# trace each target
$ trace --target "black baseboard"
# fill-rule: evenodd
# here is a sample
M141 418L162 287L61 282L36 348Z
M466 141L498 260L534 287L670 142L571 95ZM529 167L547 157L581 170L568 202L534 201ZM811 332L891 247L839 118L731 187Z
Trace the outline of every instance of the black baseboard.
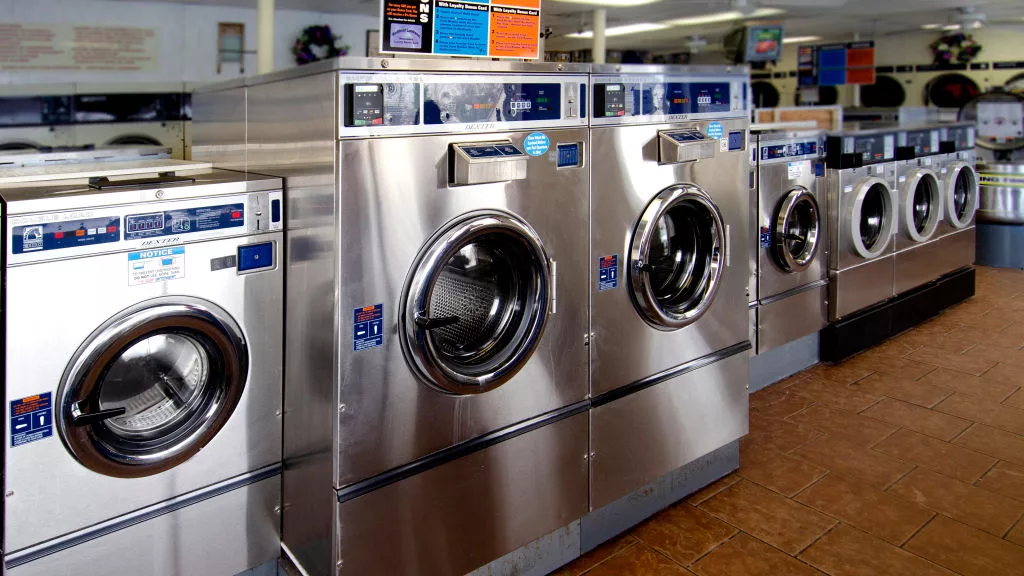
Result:
M968 267L949 274L927 284L846 318L828 325L820 333L820 358L823 362L838 363L885 340L936 316L947 308L970 298L975 294L975 271L973 267Z

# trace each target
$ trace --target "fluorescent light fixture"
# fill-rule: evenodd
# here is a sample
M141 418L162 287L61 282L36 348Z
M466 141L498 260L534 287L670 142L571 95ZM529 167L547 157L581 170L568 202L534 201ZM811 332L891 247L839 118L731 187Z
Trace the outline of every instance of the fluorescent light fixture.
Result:
M812 42L822 40L822 36L795 36L791 37L784 37L783 44Z
M921 25L921 28L927 30L933 30L941 28L943 26L940 24L924 24L926 25Z
M727 11L697 16L675 19L662 22L670 26L693 26L729 22L744 19L763 18L778 15L784 13L784 10L775 8L760 8L751 13L745 14L738 10Z
M959 30L962 26L958 24L950 24L948 25L942 26L942 30L948 31L952 31Z
M653 23L638 23L607 28L605 32L606 37L620 36L637 33L661 30L668 28L666 25ZM573 33L565 35L570 38L582 38L584 39L593 38L593 31L583 31L585 32Z
M586 4L595 6L614 7L630 7L644 5L654 3L661 0L554 0L558 2L580 4Z

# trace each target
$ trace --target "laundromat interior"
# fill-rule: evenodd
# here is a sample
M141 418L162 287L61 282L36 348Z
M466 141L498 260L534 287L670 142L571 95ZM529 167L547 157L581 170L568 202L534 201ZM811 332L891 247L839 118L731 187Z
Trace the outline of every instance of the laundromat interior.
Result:
M1006 0L0 0L0 380L4 392L0 572L12 576L1024 576L1024 2Z

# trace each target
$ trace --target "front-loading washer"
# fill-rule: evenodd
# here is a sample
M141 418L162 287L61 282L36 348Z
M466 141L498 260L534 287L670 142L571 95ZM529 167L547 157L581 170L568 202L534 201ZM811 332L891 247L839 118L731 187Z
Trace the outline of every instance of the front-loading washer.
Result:
M896 235L894 241L895 258L894 265L894 294L899 295L937 279L945 272L943 262L947 258L938 230L944 218L944 199L939 178L939 127L925 127L898 130L897 134L897 189L896 194L898 218Z
M592 182L591 269L591 509L598 509L746 434L749 336L747 309L749 213L748 76L744 67L595 66L592 72L591 115Z
M975 137L976 127L969 123L957 123L940 128L939 184L944 206L944 213L936 232L943 247L942 272L949 273L971 266L975 259L975 214L979 205L980 192L976 164Z
M113 575L162 574L233 574L275 561L279 553L283 296L281 179L214 170L205 165L126 167L110 164L57 166L62 180L9 184L0 189L4 236L4 334L4 364L6 439L5 448L4 546L6 573L16 576L86 572Z

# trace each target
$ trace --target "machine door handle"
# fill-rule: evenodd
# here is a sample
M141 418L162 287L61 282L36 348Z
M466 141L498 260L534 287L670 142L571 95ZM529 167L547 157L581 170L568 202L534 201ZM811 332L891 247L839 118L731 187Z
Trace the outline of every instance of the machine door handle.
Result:
M457 316L453 316L437 318L428 318L418 314L415 318L415 322L417 326L424 330L433 330L449 326L458 323L461 319Z
M72 426L84 426L93 424L114 417L124 415L127 410L123 407L108 409L86 414L77 412L77 407L73 412L71 422Z

